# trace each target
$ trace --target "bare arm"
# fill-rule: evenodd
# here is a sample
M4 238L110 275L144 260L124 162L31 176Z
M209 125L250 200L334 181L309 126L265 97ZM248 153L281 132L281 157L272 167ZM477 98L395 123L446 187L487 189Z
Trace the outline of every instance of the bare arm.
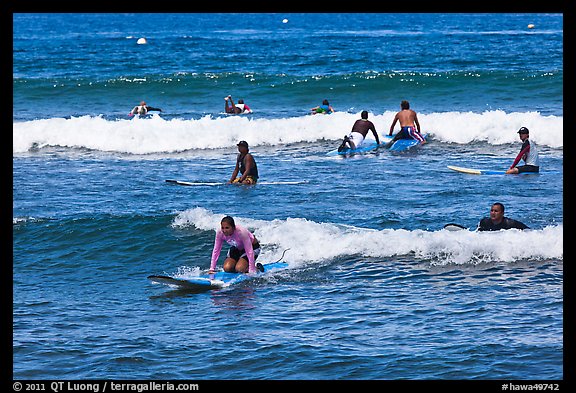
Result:
M371 130L376 140L376 142L379 146L380 142L379 137L377 132L375 128L375 126L372 126L370 130Z
M394 133L393 132L395 125L399 119L398 118L398 114L396 114L393 121L391 126L390 129L389 134L390 136Z
M421 129L417 116L416 112L414 112L414 122L416 126L418 132L421 133Z
M237 175L238 175L239 169L239 162L240 161L236 160L236 165L231 177L229 181L229 183L231 183L235 180Z

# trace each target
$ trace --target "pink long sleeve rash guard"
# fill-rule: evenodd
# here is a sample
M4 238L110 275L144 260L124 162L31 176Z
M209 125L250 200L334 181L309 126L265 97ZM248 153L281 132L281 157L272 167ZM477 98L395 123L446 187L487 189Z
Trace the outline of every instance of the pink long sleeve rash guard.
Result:
M234 246L241 250L243 249L248 258L249 266L249 273L256 272L254 253L253 246L254 235L248 230L236 224L233 234L229 236L226 236L221 229L216 232L215 242L212 254L210 269L214 271L222 248L223 241L226 241L229 245Z

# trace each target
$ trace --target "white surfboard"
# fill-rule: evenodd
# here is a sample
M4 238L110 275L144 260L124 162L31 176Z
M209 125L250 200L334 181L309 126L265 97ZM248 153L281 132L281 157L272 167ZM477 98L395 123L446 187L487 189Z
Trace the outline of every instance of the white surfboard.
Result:
M452 170L455 171L462 173L478 175L502 175L506 174L506 171L502 170L490 170L476 169L454 166L448 165L447 167ZM536 172L523 172L519 175L526 174L539 174Z

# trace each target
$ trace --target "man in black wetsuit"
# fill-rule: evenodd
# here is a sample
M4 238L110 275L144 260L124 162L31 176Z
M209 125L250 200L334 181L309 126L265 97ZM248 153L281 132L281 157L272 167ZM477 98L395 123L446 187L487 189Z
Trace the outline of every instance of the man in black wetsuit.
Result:
M378 145L380 144L379 137L375 128L374 124L368 120L368 111L361 111L361 119L359 119L355 122L349 135L345 136L341 145L338 149L339 152L345 149L347 144L350 149L355 149L359 148L364 141L368 131L372 131Z
M519 230L529 229L526 225L521 222L503 216L505 209L503 204L497 202L492 205L490 212L490 217L486 217L482 219L479 223L478 227L478 231L496 231L504 229L521 229Z
M237 145L239 153L237 157L236 166L230 179L229 183L237 183L249 185L256 184L259 176L255 160L249 152L248 142L244 141L240 141ZM240 173L241 177L235 177Z

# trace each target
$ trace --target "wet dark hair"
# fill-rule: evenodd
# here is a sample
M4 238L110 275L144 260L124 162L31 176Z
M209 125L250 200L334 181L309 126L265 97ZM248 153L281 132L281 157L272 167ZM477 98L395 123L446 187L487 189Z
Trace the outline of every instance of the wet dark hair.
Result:
M361 118L363 119L367 119L368 117L368 112L365 110L361 112Z
M329 103L327 99L324 99L322 103L324 105L329 105Z
M240 104L244 104L244 100L243 99L239 99L238 102Z
M494 202L492 206L499 206L503 214L505 211L505 209L503 204L498 202L495 203Z
M401 103L401 108L404 109L409 109L410 107L410 105L408 101L407 100L403 100Z
M224 222L228 223L231 227L235 229L235 224L234 219L230 216L225 216L221 221L221 223L225 223Z

